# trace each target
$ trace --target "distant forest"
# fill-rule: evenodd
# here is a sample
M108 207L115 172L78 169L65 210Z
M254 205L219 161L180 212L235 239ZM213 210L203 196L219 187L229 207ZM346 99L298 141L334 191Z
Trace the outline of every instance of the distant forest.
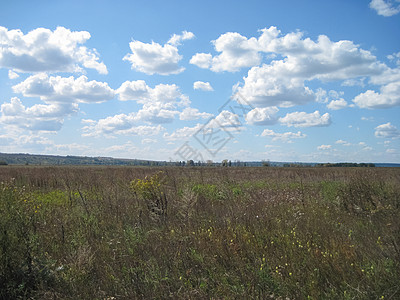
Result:
M202 166L207 166L238 167L322 167L400 167L400 164L390 163L352 163L348 162L334 163L312 163L290 162L273 162L268 160L256 161L242 161L236 160L232 161L226 159L219 162L214 162L210 160L203 162L190 160L186 161L159 161L136 159L123 159L107 157L68 156L46 155L22 154L24 153L16 154L0 153L0 165L74 165L98 165L131 166L185 166L189 167Z

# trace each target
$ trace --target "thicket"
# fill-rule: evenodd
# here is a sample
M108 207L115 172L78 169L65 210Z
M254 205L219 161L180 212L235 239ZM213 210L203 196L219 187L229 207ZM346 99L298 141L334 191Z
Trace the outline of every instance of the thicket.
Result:
M400 170L387 168L197 168L69 167L8 167L0 168L0 299L7 299L238 299L399 299L400 293Z

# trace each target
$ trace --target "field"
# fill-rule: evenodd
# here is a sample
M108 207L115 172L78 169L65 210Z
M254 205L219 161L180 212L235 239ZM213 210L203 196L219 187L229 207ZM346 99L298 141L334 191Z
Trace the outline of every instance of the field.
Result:
M130 167L64 167L2 166L0 172L0 299L277 299L400 299L400 168L283 168L261 167L257 168L171 167L160 168Z

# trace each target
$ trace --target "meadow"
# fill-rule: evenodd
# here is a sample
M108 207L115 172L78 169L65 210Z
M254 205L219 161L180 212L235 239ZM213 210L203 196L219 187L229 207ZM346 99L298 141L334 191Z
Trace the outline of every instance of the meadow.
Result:
M400 168L319 168L164 167L0 166L0 299L271 299L400 299Z

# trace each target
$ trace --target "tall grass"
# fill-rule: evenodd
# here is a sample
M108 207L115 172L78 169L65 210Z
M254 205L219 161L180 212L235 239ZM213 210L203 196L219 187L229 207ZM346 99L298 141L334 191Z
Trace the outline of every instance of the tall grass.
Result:
M234 299L395 299L400 297L400 169L317 168L163 168L93 167L8 167L0 168L1 187L0 192L0 299L7 299Z

